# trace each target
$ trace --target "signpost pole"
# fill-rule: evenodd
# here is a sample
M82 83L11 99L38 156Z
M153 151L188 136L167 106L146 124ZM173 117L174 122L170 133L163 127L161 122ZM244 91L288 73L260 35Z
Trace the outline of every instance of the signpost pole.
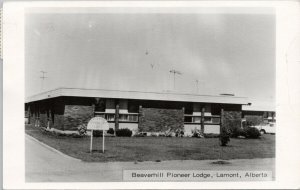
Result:
M105 135L104 137L104 129L103 132L103 138L102 149L104 154L104 141L105 143L104 139Z
M92 148L93 134L93 130L91 130L91 136L90 149L90 154L92 152Z

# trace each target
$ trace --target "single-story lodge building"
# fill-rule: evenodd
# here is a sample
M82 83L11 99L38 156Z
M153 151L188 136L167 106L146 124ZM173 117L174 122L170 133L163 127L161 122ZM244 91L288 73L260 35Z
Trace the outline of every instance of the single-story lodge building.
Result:
M116 129L127 128L135 132L145 132L149 133L180 129L184 130L185 135L191 134L193 129L198 129L205 133L220 134L220 125L225 122L230 122L234 120L237 123L242 122L242 106L248 104L247 98L227 95L207 95L155 92L128 91L116 90L94 89L64 88L58 88L29 97L25 102L25 109L29 122L39 126L54 128L67 131L77 130L77 127L82 124L87 124L90 119L95 116L100 116L105 118L109 123L110 128Z
M248 121L252 123L253 125L257 125L271 123L276 123L276 111L275 106L272 106L271 103L268 103L264 105L258 105L254 104L248 105L243 105L242 108L242 121L244 122Z

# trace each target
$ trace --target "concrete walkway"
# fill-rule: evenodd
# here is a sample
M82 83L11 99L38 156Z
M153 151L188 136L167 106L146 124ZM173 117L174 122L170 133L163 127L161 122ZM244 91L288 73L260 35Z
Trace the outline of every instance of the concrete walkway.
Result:
M136 163L132 162L121 162L95 163L83 162L65 155L33 139L30 136L26 135L25 142L25 160L26 182L100 182L123 181L123 170L133 170L137 169L142 170L236 170L269 171L273 171L273 176L275 176L274 170L275 162L275 158L257 159L243 159L229 160L230 164L219 165L217 164L210 164L214 161L208 160L194 161L196 160L174 161L150 162L140 162Z

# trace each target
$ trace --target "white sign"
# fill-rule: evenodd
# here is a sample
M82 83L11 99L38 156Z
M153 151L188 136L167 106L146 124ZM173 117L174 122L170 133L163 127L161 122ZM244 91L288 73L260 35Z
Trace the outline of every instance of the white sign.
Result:
M87 126L87 130L107 130L109 129L109 125L107 121L104 118L100 117L95 117L93 118L89 121Z
M105 142L104 137L105 139L104 130L108 130L109 129L109 125L107 121L104 118L100 117L95 117L93 118L89 121L87 126L87 130L91 130L91 136L90 147L90 151L92 154L93 146L93 130L101 130L103 131L102 133L103 137L102 146L102 152L104 153L105 148L104 143Z

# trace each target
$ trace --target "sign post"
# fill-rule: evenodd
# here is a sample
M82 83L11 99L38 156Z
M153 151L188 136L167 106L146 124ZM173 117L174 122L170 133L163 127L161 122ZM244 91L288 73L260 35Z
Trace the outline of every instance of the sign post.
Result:
M91 135L90 148L90 153L92 153L92 148L93 134L93 130L91 130Z
M104 142L106 141L104 140L105 136L104 135L104 131L109 129L109 127L108 123L104 118L100 117L95 117L93 118L89 121L87 126L87 130L91 130L91 137L90 148L90 152L92 152L93 148L92 149L93 143L93 131L96 130L101 130L103 131L103 135L102 150L103 154L105 149Z
M105 146L104 145L104 141L105 143L104 138L105 138L104 133L104 129L103 132L103 136L102 149L103 154L104 152Z

